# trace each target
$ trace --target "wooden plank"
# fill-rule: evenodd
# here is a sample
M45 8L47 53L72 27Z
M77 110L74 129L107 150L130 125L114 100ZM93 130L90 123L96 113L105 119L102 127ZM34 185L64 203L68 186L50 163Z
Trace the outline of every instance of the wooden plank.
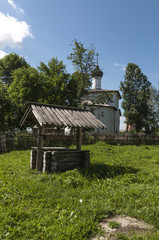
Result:
M84 113L85 112L77 112L77 115L80 119L82 126L83 127L90 127L90 124L89 119L88 121Z
M45 119L44 119L42 114L41 113L41 112L38 108L37 106L33 106L33 109L34 111L38 116L41 120L42 123L45 124Z
M73 125L76 127L82 127L82 125L80 121L78 115L77 117L76 111L67 110L72 114L72 116L74 120Z
M42 163L43 147L43 140L44 126L39 126L38 131L37 147L37 153L36 168L38 172L41 172L42 170Z
M74 151L64 151L62 152L55 150L56 152L55 153L59 156L67 156L65 155L70 156L77 156L81 154L81 151L76 152Z
M93 116L95 116L91 113L87 113L86 111L85 116L88 120L89 119L90 126L91 125L94 127L98 127L97 123L96 119L97 120L96 118L95 121Z
M20 122L20 126L22 126L31 112L31 108L29 107L28 107Z
M106 126L99 120L90 112L87 112L85 113L87 118L89 119L92 124L93 125L94 125L98 128L106 128Z
M66 112L68 119L69 117L70 122L69 127L77 127L77 123L76 125L75 120L73 115L73 111L71 110L63 110Z
M81 150L82 140L82 128L78 127L77 130L77 150Z
M57 121L57 126L62 127L63 125L63 120L58 114L54 108L51 109L52 112L55 116L58 122Z
M59 120L56 116L56 115L53 110L52 108L47 107L48 113L49 115L50 113L50 118L51 118L54 125L57 126L59 122Z
M74 161L75 158L77 161L81 159L82 156L78 155L80 156L62 156L64 157L57 156L58 161L61 162L70 161Z
M55 123L50 113L51 112L49 112L47 107L45 107L45 113L48 119L48 123L50 126L54 126Z
M78 116L77 111L73 111L73 115L77 124L78 127L83 127L83 125L79 115Z
M65 112L63 109L60 109L60 112L66 122L67 126L71 126L71 122L69 117L67 109Z
M74 122L74 118L73 118L72 114L70 114L68 110L62 109L61 110L61 111L64 115L67 120L68 125L66 126L71 127L74 125L72 123Z
M43 123L48 124L48 120L45 114L45 111L41 108L43 107L36 106L36 108L38 112L38 113L43 120Z
M70 162L74 161L74 159L78 161L79 160L80 160L82 156L78 155L80 156L62 156L64 157L57 156L58 161L61 162L70 161Z
M39 115L35 106L33 104L32 107L32 111L39 124L42 126L43 122L43 120Z
M61 120L61 121L65 127L67 127L69 123L65 117L65 116L61 111L60 109L56 108L55 110L57 114Z
M81 125L81 127L86 127L87 126L86 121L81 117L81 113L83 112L76 112L76 114L80 121Z
M43 114L42 112L44 119L45 117L45 121L48 123L46 124L52 125L53 124L52 117L51 119L48 111L46 107L42 106L41 109L43 112Z
M88 112L81 112L81 117L84 118L85 121L87 126L90 127L96 127L96 126L93 121L92 123L89 116L89 119L88 116L85 114Z
M82 160L82 158L72 158L71 162L70 159L70 158L63 159L63 161L58 158L57 159L57 165L71 164L74 164L78 162L80 163Z
M43 106L51 108L65 109L68 110L85 111L81 108L77 107L73 107L60 105L48 104L36 102L27 101L26 104L29 106L35 105L36 106Z

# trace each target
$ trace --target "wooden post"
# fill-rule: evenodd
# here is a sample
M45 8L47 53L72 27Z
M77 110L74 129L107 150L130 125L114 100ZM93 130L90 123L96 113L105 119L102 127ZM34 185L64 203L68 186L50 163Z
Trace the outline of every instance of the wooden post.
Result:
M77 128L77 150L81 150L82 140L82 128L78 127Z
M42 171L42 162L43 146L43 140L44 126L39 126L38 128L38 132L37 147L37 155L36 166L36 170L39 171L37 172Z

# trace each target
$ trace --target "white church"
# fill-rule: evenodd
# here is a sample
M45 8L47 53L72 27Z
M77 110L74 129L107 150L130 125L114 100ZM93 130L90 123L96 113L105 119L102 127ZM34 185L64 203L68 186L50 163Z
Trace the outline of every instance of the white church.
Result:
M101 89L101 84L103 73L100 69L98 65L98 60L95 68L92 73L92 89L89 90L89 94L87 100L82 101L86 107L86 109L91 110L93 111L96 117L97 118L107 126L107 128L105 129L94 129L94 133L102 134L107 133L118 133L119 131L120 120L121 112L119 108L119 101L121 98L121 96L118 90L113 90ZM111 93L112 95L112 99L110 102L99 104L96 103L96 97L102 93Z

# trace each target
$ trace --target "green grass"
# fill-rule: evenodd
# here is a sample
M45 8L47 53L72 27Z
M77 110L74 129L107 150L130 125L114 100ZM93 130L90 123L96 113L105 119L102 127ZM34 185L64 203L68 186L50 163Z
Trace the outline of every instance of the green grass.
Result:
M89 149L91 156L91 166L89 170L77 169L63 173L47 174L38 174L29 168L30 151L15 151L0 155L0 239L28 239L73 240L83 240L100 233L100 229L98 224L103 217L109 217L115 214L123 214L142 219L148 223L152 224L158 230L144 238L138 237L132 239L159 239L159 146L112 146L100 142L93 145L83 146L83 149ZM125 239L123 236L118 239Z
M121 224L115 221L110 221L109 223L109 227L113 229L118 228L122 225Z

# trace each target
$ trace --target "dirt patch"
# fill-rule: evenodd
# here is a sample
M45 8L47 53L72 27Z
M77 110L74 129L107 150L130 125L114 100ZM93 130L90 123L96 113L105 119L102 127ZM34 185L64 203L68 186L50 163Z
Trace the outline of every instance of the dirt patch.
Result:
M105 234L104 238L103 236L99 237L91 238L91 240L115 240L118 233L119 234L123 234L128 237L130 237L134 235L135 234L142 235L146 234L146 232L154 230L154 228L153 226L148 224L141 220L127 216L121 216L117 215L110 218L105 219L104 218L100 224L105 233Z

